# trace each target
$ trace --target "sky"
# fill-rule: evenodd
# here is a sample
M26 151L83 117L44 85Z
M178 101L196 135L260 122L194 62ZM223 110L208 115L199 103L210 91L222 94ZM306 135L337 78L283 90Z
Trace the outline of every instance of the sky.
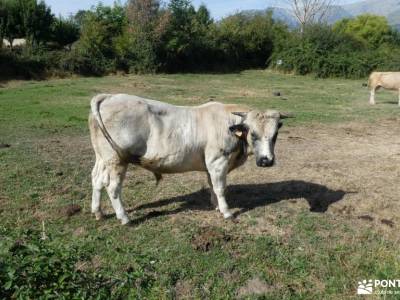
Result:
M264 9L270 6L276 6L281 7L285 5L286 0L192 0L193 4L197 7L203 3L207 6L210 11L213 18L219 19L240 10ZM70 14L82 9L88 9L100 2L106 5L112 5L115 0L70 0L66 1L62 0L44 0L51 7L53 12L57 15L69 16ZM357 2L362 0L338 0L337 3L342 4ZM123 3L127 0L119 0Z

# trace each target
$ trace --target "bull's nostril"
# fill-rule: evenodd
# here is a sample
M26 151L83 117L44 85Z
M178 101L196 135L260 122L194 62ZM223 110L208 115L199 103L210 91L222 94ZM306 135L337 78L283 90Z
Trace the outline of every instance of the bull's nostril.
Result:
M267 157L263 157L261 158L257 161L257 165L261 167L269 167L273 165L274 164L274 160L273 159L271 160Z

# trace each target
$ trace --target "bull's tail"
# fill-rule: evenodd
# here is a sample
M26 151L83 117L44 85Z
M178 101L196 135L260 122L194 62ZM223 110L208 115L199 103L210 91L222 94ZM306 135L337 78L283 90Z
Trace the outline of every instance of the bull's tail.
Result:
M100 129L106 139L115 152L116 152L121 160L126 161L126 155L125 155L123 150L119 147L111 137L102 120L102 118L100 112L100 107L101 103L109 97L112 95L106 94L100 94L92 98L91 103L91 111L93 115L93 116L97 122Z

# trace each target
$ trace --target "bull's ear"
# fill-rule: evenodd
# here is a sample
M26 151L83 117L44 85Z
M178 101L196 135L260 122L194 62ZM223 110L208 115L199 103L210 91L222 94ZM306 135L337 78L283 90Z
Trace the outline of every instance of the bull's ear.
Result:
M245 124L239 124L228 127L230 131L231 132L236 136L239 138L246 139L249 129Z
M295 117L293 114L289 113L280 112L280 119L293 118Z
M232 112L232 114L239 116L243 118L246 118L247 114L247 112Z

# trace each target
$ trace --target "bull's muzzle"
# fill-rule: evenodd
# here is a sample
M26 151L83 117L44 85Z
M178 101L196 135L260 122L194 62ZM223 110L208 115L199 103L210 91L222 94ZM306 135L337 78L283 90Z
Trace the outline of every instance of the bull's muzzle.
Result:
M275 161L274 159L270 159L267 157L261 157L263 158L259 158L256 162L257 166L260 167L271 167L273 166Z

